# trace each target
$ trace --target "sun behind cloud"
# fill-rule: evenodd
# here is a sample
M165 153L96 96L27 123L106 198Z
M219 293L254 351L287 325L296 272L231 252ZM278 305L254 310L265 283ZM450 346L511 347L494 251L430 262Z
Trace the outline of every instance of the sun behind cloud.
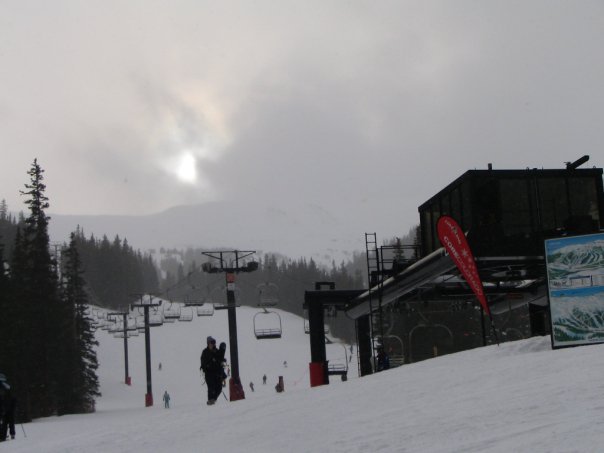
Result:
M197 161L196 157L190 152L185 152L180 156L176 172L177 176L181 182L193 184L197 183L197 171L196 167Z

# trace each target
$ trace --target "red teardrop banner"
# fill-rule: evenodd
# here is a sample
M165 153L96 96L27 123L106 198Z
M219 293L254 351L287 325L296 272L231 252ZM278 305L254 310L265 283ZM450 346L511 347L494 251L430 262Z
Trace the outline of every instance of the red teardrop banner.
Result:
M465 236L457 222L452 217L444 215L440 217L437 223L437 232L440 242L447 251L468 284L478 299L483 308L491 319L491 315L484 292L482 283L477 270L474 257Z

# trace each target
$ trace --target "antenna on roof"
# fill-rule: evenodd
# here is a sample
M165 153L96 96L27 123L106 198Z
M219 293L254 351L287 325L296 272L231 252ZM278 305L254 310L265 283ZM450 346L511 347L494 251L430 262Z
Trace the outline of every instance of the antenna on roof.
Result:
M589 160L589 155L585 155L573 162L565 162L567 171L568 170L573 170L577 168Z

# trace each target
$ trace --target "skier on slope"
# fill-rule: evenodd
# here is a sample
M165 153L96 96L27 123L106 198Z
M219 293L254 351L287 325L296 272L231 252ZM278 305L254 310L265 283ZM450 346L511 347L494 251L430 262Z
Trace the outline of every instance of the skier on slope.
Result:
M169 408L170 406L170 396L167 391L166 389L163 396L163 399L165 408Z
M213 405L222 391L223 369L222 365L226 349L226 344L223 342L217 350L216 345L216 341L213 337L209 336L207 338L207 347L203 350L200 358L201 362L200 370L204 372L208 395L207 405Z

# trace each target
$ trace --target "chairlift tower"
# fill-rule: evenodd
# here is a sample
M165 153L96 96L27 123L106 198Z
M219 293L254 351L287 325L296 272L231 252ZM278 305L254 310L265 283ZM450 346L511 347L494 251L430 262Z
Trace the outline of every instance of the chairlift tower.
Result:
M125 384L131 385L131 380L129 375L128 364L128 323L127 319L128 313L127 311L123 312L113 312L107 313L107 317L122 316L123 318L123 323L124 345L124 350L125 372Z
M140 303L131 303L131 308L139 307L143 307L144 311L144 318L145 324L144 328L145 336L146 366L147 392L145 396L145 406L148 407L153 406L152 386L151 377L151 355L150 351L149 308L152 307L157 307L161 305L161 300L157 303L152 303L152 296L149 295L148 302L145 302L143 294L137 294L140 298Z
M225 273L227 302L229 333L229 344L231 371L231 378L229 382L230 401L234 401L245 398L243 387L240 380L238 357L237 328L236 318L235 287L235 274L242 272L251 272L258 269L258 262L254 261L246 261L244 260L257 252L249 251L229 250L231 251L214 251L202 252L202 254L214 260L203 264L202 271L210 273Z

